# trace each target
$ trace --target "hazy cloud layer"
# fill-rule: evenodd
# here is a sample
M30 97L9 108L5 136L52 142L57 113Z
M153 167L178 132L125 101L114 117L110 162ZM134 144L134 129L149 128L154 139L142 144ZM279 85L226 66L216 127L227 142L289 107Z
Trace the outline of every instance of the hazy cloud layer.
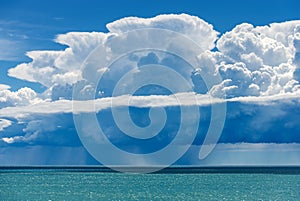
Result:
M193 165L210 166L217 165L215 166L224 165L298 165L300 161L299 156L299 149L300 144L288 144L244 143L230 144L218 144L215 149L215 150L209 157L202 161L200 161L194 153L199 151L200 146L192 146L185 156L175 163L178 165ZM89 155L83 147L71 147L31 146L24 147L0 147L0 159L2 165L8 165L12 166L21 164L26 165L98 165L99 163Z

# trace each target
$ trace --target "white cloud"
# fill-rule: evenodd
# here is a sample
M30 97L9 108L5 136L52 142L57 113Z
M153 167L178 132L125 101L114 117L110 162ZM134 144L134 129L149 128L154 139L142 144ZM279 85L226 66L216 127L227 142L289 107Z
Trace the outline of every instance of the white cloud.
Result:
M140 33L133 38L130 35L126 36L123 32L151 28L175 31L182 34L196 42L200 46L204 52L192 52L198 55L198 68L203 72L212 74L218 71L223 75L223 79L229 79L233 82L226 87L232 86L230 90L226 89L229 97L270 95L281 93L292 92L298 89L296 68L299 49L298 45L300 21L293 21L281 23L274 23L267 26L262 26L254 27L253 25L245 23L238 25L232 30L222 35L217 42L217 47L220 52L215 52L207 51L214 48L218 33L214 30L212 26L198 17L185 14L179 15L161 15L148 19L133 17L127 17L108 24L107 27L110 33L92 32L72 32L58 35L55 40L57 43L68 45L67 49L60 51L34 51L26 53L32 60L32 62L21 64L9 70L9 75L21 79L34 82L38 82L51 89L55 85L60 85L73 84L77 81L83 78L91 80L99 76L99 69L106 68L112 58L116 58L119 52L123 49L127 50L129 46L133 47L150 46L152 47L154 43L162 44L162 48L169 49L171 44L162 43L158 33L153 35L145 33ZM105 57L100 56L95 63L90 63L94 67L86 68L82 73L80 68L84 60L90 53L93 49L99 45L105 48ZM124 38L120 37L117 41L111 43L110 38L115 35L122 35L123 33ZM193 47L188 51L194 51Z
M230 79L231 83L226 85L227 89L232 86L231 90L227 90L227 96L231 97L248 96L267 96L277 94L293 92L299 90L299 84L295 72L297 68L297 37L298 31L294 31L300 26L300 21L292 21L283 23L275 23L268 26L262 26L254 27L253 25L245 23L238 25L232 30L221 36L217 43L217 47L220 52L218 54L214 53L205 52L208 56L202 55L199 59L199 64L209 64L211 69L217 69L224 79Z
M65 90L55 91L66 85L71 85L83 78L93 82L89 84L96 84L97 78L104 73L100 69L106 69L112 60L131 48L151 47L156 43L161 44L162 49L179 48L162 41L163 36L158 37L159 33L151 32L137 32L138 35L124 35L124 32L151 28L175 31L193 40L201 47L203 52L192 52L197 50L188 47L186 52L179 52L186 55L198 55L198 62L196 71L212 75L219 71L224 80L232 80L226 83L226 88L219 90L226 92L228 97L251 96L267 96L280 93L294 92L299 89L296 77L297 44L299 21L294 21L282 23L275 23L268 26L255 27L246 23L238 25L232 30L222 35L217 42L218 52L208 51L216 46L214 44L217 39L218 32L214 30L212 26L198 17L182 14L180 15L161 15L148 19L133 17L124 18L108 24L109 33L93 32L72 32L58 35L54 41L69 47L61 51L36 51L28 52L27 56L31 58L32 62L21 64L9 70L9 75L21 79L34 82L38 82L49 88L48 93L49 97L64 97L64 93L58 94ZM83 71L80 66L93 49L100 46L104 47L99 49L99 57L90 60L86 67ZM119 78L126 69L119 69L111 75L110 79ZM136 64L130 60L123 68L130 66L134 68ZM122 36L113 41L109 39L116 35ZM191 72L184 72L188 75ZM189 44L181 44L184 46Z
M189 38L193 40L204 50L213 49L215 45L214 43L217 38L218 32L214 30L212 25L209 24L203 20L195 16L191 16L186 14L177 15L170 14L166 15L159 15L155 17L146 19L134 17L130 17L124 18L108 24L107 25L108 30L115 33L119 33L131 31L136 29L151 28L165 29L177 32L185 35Z
M0 131L1 131L5 130L3 129L10 126L11 124L12 126L12 122L10 120L4 119L0 119Z
M57 68L68 71L74 71L79 70L83 62L90 53L93 50L98 46L102 44L106 41L109 34L98 32L70 32L66 34L62 34L58 35L55 41L61 44L68 45L69 47L67 48L55 59L54 64Z
M56 84L72 84L81 79L81 72L79 71L84 60L93 49L102 43L106 39L108 35L103 33L99 33L93 32L90 33L86 32L71 32L66 34L58 35L55 40L56 42L70 46L63 51L32 51L27 53L27 56L31 58L32 62L27 63L23 63L9 70L9 76L16 77L16 78L33 82L38 82L45 86L50 87Z
M5 90L9 90L11 87L9 85L1 84L0 85L0 91Z
M227 95L229 90L230 91L234 90L238 88L236 85L231 85L229 84L233 81L230 79L226 79L224 80L219 84L214 86L210 89L209 94L213 97L217 97L221 98L226 97L226 93Z
M75 83L79 80L81 80L82 76L81 78L81 72L80 70L76 70L76 71L67 72L63 74L56 74L52 76L52 82L60 85L70 84L74 84Z
M297 31L296 30L300 23L300 20L293 20L295 21L290 21L279 23L272 23L268 26L260 26L256 28L258 32L260 32L267 36L268 37L280 42L281 43L285 46L287 47L291 45L293 45L293 39L294 35Z
M6 107L19 106L31 105L39 102L43 101L43 100L39 98L37 93L33 90L27 87L22 88L17 91L14 92L9 90L7 86L6 85L6 90L4 86L4 90L0 90L0 108Z
M2 141L7 143L8 144L16 143L17 142L24 142L29 141L25 138L27 137L21 136L15 136L13 137L5 137L1 139Z
M272 27L254 27L250 24L244 23L239 25L238 25L231 31L224 34L217 42L217 46L220 51L238 61L240 61L242 55L252 54L252 57L260 58L265 65L274 66L281 64L286 62L293 57L289 44L283 44L283 38L288 38L291 33L289 31L285 32L281 32L282 38L278 39L280 37L272 37L272 35L267 33L274 32ZM285 27L284 22L280 26ZM297 22L293 25L297 24Z
M49 88L56 84L72 84L76 82L81 79L81 72L77 69L79 69L81 64L80 62L76 64L77 70L65 70L61 69L54 64L56 58L62 54L62 52L58 51L57 52L53 51L37 51L33 52L26 53L34 61L30 63L24 63L20 64L13 68L8 70L8 75L19 79L28 81L33 82L37 82ZM69 63L70 68L75 66Z
M27 56L31 58L33 62L23 63L9 70L9 75L16 78L33 82L38 82L47 87L50 88L57 84L61 85L72 84L81 79L82 73L85 79L90 79L97 74L99 68L104 68L110 63L112 58L117 57L120 50L126 48L144 45L145 47L154 43L162 44L162 49L171 48L169 43L160 35L160 32L150 34L146 33L139 35L133 39L129 36L124 38L120 38L122 41L112 43L109 39L111 36L120 34L127 31L144 28L152 28L168 30L183 34L184 36L193 40L204 50L206 50L214 48L214 43L217 38L218 33L214 30L212 26L198 17L183 14L181 15L162 15L152 18L147 19L139 18L124 18L107 25L110 33L92 32L72 32L58 35L55 41L61 44L70 46L62 51L36 51L28 52ZM86 70L82 72L80 70L83 62L93 49L99 46L104 45L106 57L101 58L101 54L94 67L88 71ZM195 51L192 49L185 49L189 51ZM88 72L93 69L95 72Z
M31 51L26 54L28 57L32 59L32 62L28 63L24 63L20 64L13 68L9 69L8 74L9 76L28 81L33 82L38 82L45 86L51 86L51 78L54 73L56 73L56 70L53 64L54 61L57 56L61 54L61 51Z

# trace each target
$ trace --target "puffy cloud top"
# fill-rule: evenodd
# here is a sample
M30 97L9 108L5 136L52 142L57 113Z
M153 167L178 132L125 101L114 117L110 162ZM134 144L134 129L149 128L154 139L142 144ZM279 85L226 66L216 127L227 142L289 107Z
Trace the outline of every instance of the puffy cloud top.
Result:
M217 41L217 48L223 56L216 55L210 59L213 63L211 68L216 68L222 75L224 79L228 79L232 81L227 85L232 86L231 90L227 90L228 97L245 96L252 96L271 95L281 93L296 92L299 88L299 84L295 72L298 67L297 62L299 55L297 55L297 48L295 44L297 44L298 27L300 26L300 21L291 21L289 22L271 24L270 26L261 26L255 27L250 24L244 23L236 26L233 30L226 33Z
M9 70L9 75L16 78L33 82L37 82L45 86L49 89L47 94L51 97L54 92L56 98L59 94L55 89L60 89L61 92L64 86L68 88L71 85L82 79L82 74L88 76L89 72L82 72L81 69L82 64L86 58L94 49L100 45L111 49L110 55L118 54L118 50L125 48L109 43L109 38L114 35L138 29L149 28L163 29L173 31L182 34L196 42L203 50L213 49L217 38L218 32L213 29L212 25L197 17L184 14L179 15L160 15L152 18L146 19L134 17L123 18L107 25L109 33L93 32L70 32L65 34L61 34L56 37L55 41L68 46L65 50L57 51L32 51L27 53L27 56L33 60L28 63L22 63ZM129 41L131 44L145 42L145 39L141 38L141 40ZM153 43L156 36L149 36L148 43ZM103 58L102 62L104 66L107 58ZM104 67L100 62L98 68ZM95 76L95 73L90 73L90 76ZM63 99L65 94L60 94Z
M296 92L299 87L298 83L300 75L299 65L300 63L299 55L300 47L300 21L293 21L281 23L274 23L267 26L262 26L254 27L253 25L245 23L238 25L232 30L224 34L217 40L218 32L213 29L213 26L198 17L185 14L179 15L161 15L147 19L135 17L127 17L108 24L107 27L110 33L92 32L72 32L58 35L54 41L68 46L65 50L57 51L32 51L27 53L27 56L31 58L33 62L23 63L9 70L9 75L21 79L33 82L38 82L49 88L49 97L55 97L56 101L60 96L63 98L70 98L70 95L64 96L64 93L59 93L72 90L72 85L83 78L92 78L96 74L86 71L82 72L81 68L82 64L91 51L100 45L109 48L106 53L110 51L111 55L118 54L118 50L125 48L109 43L109 38L114 35L122 35L122 33L134 30L152 28L170 30L182 34L196 42L204 52L194 52L198 55L198 69L195 70L194 81L195 88L200 88L198 79L197 72L204 72L212 74L217 71L221 74L226 83L219 83L220 86L214 88L211 94L217 96L226 93L228 97L272 95L279 93ZM148 35L147 38L133 41L127 38L132 45L143 42L153 43L154 39L150 39ZM101 62L97 68L105 70L106 61L108 58L103 57ZM217 51L211 51L215 46L216 39L217 41ZM140 57L141 62L146 58ZM103 71L97 70L98 75ZM120 69L120 73L124 71Z
M124 18L108 24L107 25L108 30L115 33L119 33L126 32L137 29L152 28L165 29L181 33L185 35L196 42L203 50L212 49L215 47L215 42L217 38L218 32L214 30L212 25L209 24L203 20L195 16L191 16L186 14L177 15L172 14L168 15L159 15L155 17L146 19L142 18L134 17L130 17Z
M297 21L293 23L283 23L279 26L274 25L270 27L253 27L253 25L245 23L237 26L231 31L224 34L217 42L217 46L220 51L236 60L243 60L251 64L253 60L258 64L261 62L266 65L274 66L279 65L286 62L294 57L291 44L292 45L291 40L294 34L295 33L289 31L291 24L295 25L296 27ZM282 28L281 32L276 32L276 28L280 27L288 27L285 31ZM255 66L250 66L253 68L258 68L261 66L257 65Z
M34 104L42 101L38 96L36 92L33 90L27 87L26 87L19 89L20 90L14 92L9 90L10 89L0 89L0 108L14 106L23 106L31 104Z

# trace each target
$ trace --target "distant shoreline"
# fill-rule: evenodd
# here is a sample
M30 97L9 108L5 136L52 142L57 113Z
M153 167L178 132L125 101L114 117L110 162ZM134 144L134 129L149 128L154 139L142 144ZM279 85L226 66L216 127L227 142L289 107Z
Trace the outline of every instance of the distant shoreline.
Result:
M175 166L171 167L168 167L152 173L153 174L200 174L212 174L216 173L231 174L293 174L300 174L300 166L215 166L211 167L181 166ZM99 172L114 173L119 172L114 170L107 167L101 166L0 166L0 174L3 173L40 171L61 172ZM142 167L116 166L114 167L123 172L133 173L138 172L151 172L151 169L157 169L157 167Z

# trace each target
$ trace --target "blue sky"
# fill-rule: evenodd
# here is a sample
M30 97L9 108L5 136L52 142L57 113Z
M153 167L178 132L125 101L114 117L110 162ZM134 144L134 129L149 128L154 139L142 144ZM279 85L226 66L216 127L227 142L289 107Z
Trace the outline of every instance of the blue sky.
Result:
M216 2L208 1L178 1L172 2L155 0L146 2L134 0L124 1L51 1L39 2L33 1L9 1L0 3L0 165L74 165L97 164L102 161L104 151L107 158L117 158L114 152L107 149L93 149L85 146L96 146L87 142L84 135L95 130L93 121L97 120L102 130L114 145L121 147L123 151L143 155L170 145L182 123L187 134L198 127L193 140L188 134L181 136L178 142L181 146L189 144L183 153L174 154L179 160L169 162L186 165L300 165L300 127L297 122L300 117L299 105L300 57L300 25L299 2L295 0L283 1L251 1L247 2L225 1ZM113 91L120 78L130 72L124 86L135 83L142 83L146 80L156 81L169 87L152 85L138 89L129 108L130 115L136 125L146 128L152 123L156 125L148 128L147 133L158 129L163 117L160 108L166 108L167 118L165 126L153 139L141 140L128 135L119 127L122 123L129 127L130 122L120 119L117 126L113 110L106 106L108 99L114 101L118 108L117 115L125 114L123 110L125 97L118 98ZM143 75L143 65L168 66L179 73L192 87L176 84L180 79L162 82L169 79L154 71ZM87 101L95 97L99 102L95 120L92 115L84 116L93 112L84 106L86 102L78 105L78 113L72 111L72 96L95 85L96 94L75 97L76 100ZM174 37L168 32L162 31L159 38L152 32L134 34L135 29L158 28L177 32L190 39L175 40L169 45L162 38ZM210 130L210 124L214 127L211 131L218 137L217 144L204 160L199 159L199 151L204 143L212 139L205 140ZM165 52L145 50L139 52L133 47L155 47L157 40L164 51L172 45L175 52L188 60L194 56L198 58L197 63L190 67L181 57ZM109 66L110 71L106 71L104 66L112 62L95 56L106 47L112 48L112 53L106 52L107 56L118 60ZM180 122L179 115L185 115L184 111L199 111L199 123L196 116L190 115L188 121ZM180 105L173 104L172 94L181 93L185 110L181 111ZM149 164L145 156L136 159L132 164ZM96 57L97 65L81 65L85 59L91 63ZM126 95L129 88L121 88L117 95ZM214 81L213 85L205 87L206 79ZM119 58L119 51L126 51L126 56ZM101 70L101 80L95 82L96 77ZM150 108L156 108L153 116L149 115ZM217 72L221 79L214 77L211 72ZM198 102L195 107L191 97L195 97ZM117 37L128 32L132 34L124 34L126 40ZM125 155L120 161L127 161L129 156ZM210 105L205 101L210 95ZM176 88L175 92L167 87ZM185 48L177 51L176 47ZM148 35L142 40L143 34ZM136 76L132 81L130 76ZM131 42L133 36L137 38ZM90 54L97 47L96 52Z

